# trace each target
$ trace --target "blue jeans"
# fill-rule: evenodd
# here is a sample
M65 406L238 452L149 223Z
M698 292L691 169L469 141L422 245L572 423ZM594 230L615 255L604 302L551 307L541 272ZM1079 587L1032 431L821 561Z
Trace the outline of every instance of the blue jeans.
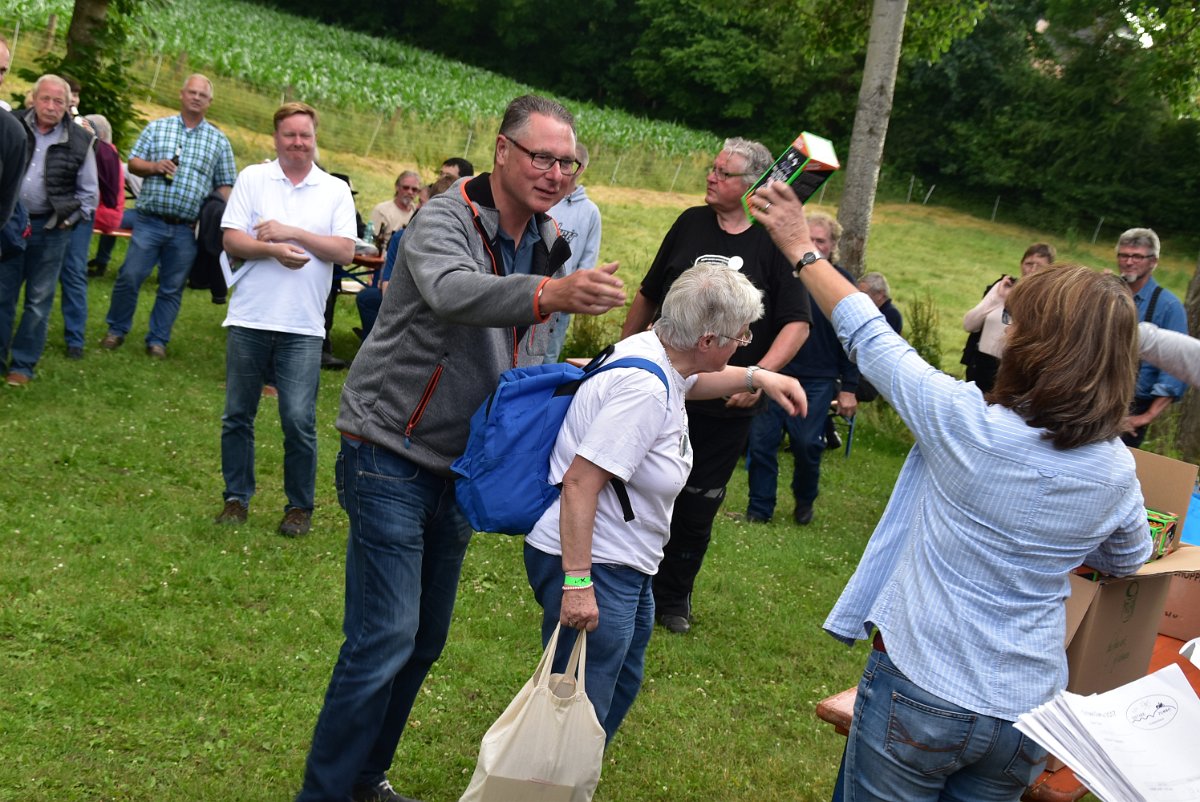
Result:
M97 265L101 267L108 267L116 243L117 237L109 235L101 235L98 242L96 254L94 258ZM124 209L120 225L121 229L132 230L135 224L136 212L134 208Z
M65 344L69 347L84 347L88 310L87 259L93 232L93 218L89 217L77 223L70 233L64 256L60 275L61 293L61 307L64 325Z
M239 500L248 505L255 491L255 419L263 387L271 378L278 391L279 416L284 436L284 487L288 508L313 509L317 464L316 403L319 386L321 337L230 326L227 331L226 397L221 436L222 471L225 482L224 500Z
M0 262L0 362L8 360L8 370L33 378L34 369L44 350L55 290L71 230L55 228L47 230L43 227L49 216L39 215L31 218L32 232L25 251ZM17 305L23 285L25 290L23 309L19 326L14 333Z
M860 682L845 759L844 798L848 802L879 800L978 802L1016 802L1043 768L1047 752L1013 727L1012 722L976 713L946 701L911 682L884 653L873 649Z
M593 563L591 573L600 619L597 629L588 634L585 681L587 695L606 734L606 743L611 741L638 694L643 680L645 652L653 629L655 608L652 590L652 577L627 566ZM546 553L526 544L524 554L528 580L537 601L543 607L542 642L544 649L559 622L564 574L561 556ZM562 673L578 631L564 628L560 635L553 670Z
M335 471L339 501L349 515L343 642L316 726L298 802L345 802L353 786L378 782L385 777L421 684L445 646L464 557L472 532L456 501L453 480L440 477L381 447L343 437Z
M362 324L363 340L370 333L377 319L383 296L382 291L376 287L365 287L357 293L355 300Z
M808 398L808 414L804 417L791 417L773 400L767 399L767 408L753 419L750 432L747 463L749 496L747 515L769 520L775 511L779 471L778 454L785 425L790 438L794 464L791 488L797 505L812 505L819 494L820 465L825 449L824 431L827 414L838 387L837 381L832 379L804 379L802 385Z
M127 254L114 285L107 321L109 333L124 336L131 330L140 288L155 266L159 264L159 283L145 344L165 346L169 342L173 326L179 311L186 281L195 258L197 247L193 227L181 224L169 224L159 217L138 212Z

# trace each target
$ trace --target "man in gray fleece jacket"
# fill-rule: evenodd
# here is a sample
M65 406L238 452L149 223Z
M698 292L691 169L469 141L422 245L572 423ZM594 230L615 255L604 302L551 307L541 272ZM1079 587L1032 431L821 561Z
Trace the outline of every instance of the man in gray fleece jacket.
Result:
M566 178L578 170L573 116L558 103L528 95L509 104L496 140L493 172L460 181L423 207L407 228L377 323L357 356L345 384L337 425L343 436L335 473L339 498L349 517L343 642L316 726L298 802L405 801L385 777L419 688L446 641L462 562L472 531L457 505L450 465L465 449L471 416L508 368L542 363L548 339L544 324L552 313L601 314L627 301L615 263L563 276L561 269L571 250L545 213L564 195Z

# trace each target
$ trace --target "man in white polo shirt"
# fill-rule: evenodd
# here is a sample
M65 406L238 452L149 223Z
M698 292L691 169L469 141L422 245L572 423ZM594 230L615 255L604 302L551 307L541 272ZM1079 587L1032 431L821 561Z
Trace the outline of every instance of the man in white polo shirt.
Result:
M355 210L348 185L315 166L317 112L304 103L286 103L274 113L276 161L249 166L238 176L222 220L224 248L234 270L228 314L226 393L221 442L225 505L216 523L244 523L255 487L254 460L254 421L263 385L272 375L278 392L280 419L284 434L284 488L287 501L278 533L293 537L306 534L310 529L317 465L316 406L324 331L324 309L334 263L348 264L353 256L356 231Z

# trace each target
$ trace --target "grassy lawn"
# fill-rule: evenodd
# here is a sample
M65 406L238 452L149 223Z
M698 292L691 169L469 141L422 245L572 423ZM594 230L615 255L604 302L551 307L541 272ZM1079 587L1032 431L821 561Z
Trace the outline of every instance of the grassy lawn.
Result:
M0 391L0 540L8 550L0 572L0 800L287 800L298 789L307 745L340 640L345 519L333 492L334 421L343 374L323 373L319 404L321 462L313 533L293 542L273 534L282 510L282 444L273 400L260 409L259 490L247 525L232 530L210 524L220 507L219 422L223 401L223 308L209 304L207 291L188 291L166 362L148 360L141 347L155 285L147 282L131 337L119 352L98 349L120 249L108 276L92 282L88 353L82 363L65 360L57 311L38 379L27 388ZM694 634L684 638L657 633L649 648L646 686L608 755L597 800L827 800L843 742L812 714L816 701L857 681L867 646L846 649L821 632L819 625L851 572L885 503L909 442L902 424L877 404L862 415L851 458L828 454L816 521L805 530L792 526L785 497L776 524L751 527L719 515L712 551L700 580ZM538 655L538 609L524 580L519 539L480 535L468 552L450 644L425 686L391 773L400 789L431 802L456 800L471 776L480 737L531 672ZM938 308L944 367L955 368L963 337L958 322L988 282L1015 265L1025 245L1043 235L916 204L880 206L872 238L870 267L888 274L901 309L927 295ZM620 274L632 294L676 213L699 198L597 186L591 191L605 217L604 259L622 262ZM351 299L340 300L334 351L345 358L354 353L357 319ZM1107 268L1112 248L1057 242L1064 257ZM1166 284L1182 294L1191 266L1169 255L1159 273ZM745 474L737 471L725 511L745 510ZM331 151L330 166L358 163ZM253 134L235 129L234 142L255 142ZM258 155L238 149L242 165Z

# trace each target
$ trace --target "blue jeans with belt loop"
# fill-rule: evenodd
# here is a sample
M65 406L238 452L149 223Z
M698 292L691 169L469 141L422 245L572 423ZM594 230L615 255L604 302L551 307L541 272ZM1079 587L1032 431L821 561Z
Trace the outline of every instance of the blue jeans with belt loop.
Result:
M443 650L448 633L464 556L472 531L456 502L453 479L440 477L388 449L344 436L336 467L338 498L349 517L345 587L344 639L315 729L304 781L296 802L345 802L354 786L378 783L385 777L424 677Z
M35 367L43 353L47 337L49 319L70 230L44 227L50 215L31 215L31 236L24 251L0 262L0 362L11 357L8 367L9 371L33 378ZM13 327L22 286L25 290L21 320L14 333Z
M158 216L139 211L125 260L114 284L107 322L109 333L125 336L131 329L141 287L157 263L159 267L159 284L146 338L146 345L166 345L170 340L172 329L180 308L185 284L195 258L197 248L194 228L185 224L170 223Z
M977 713L948 701L915 685L878 647L872 650L860 682L846 754L843 798L848 802L904 800L910 802L1016 802L1043 768L1048 752L1013 727L1013 722Z

